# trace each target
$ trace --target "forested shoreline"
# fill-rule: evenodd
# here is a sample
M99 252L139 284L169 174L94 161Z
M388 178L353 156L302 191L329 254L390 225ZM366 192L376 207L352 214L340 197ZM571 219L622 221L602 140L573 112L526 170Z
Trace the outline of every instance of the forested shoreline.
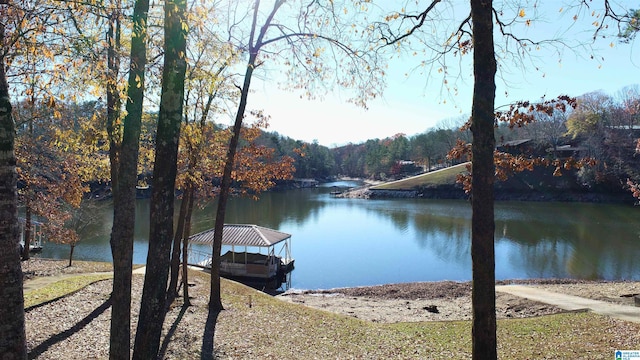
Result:
M548 111L532 111L530 123L514 126L508 123L497 123L495 130L496 146L496 159L502 159L506 156L517 157L514 163L532 160L526 166L508 165L503 177L496 182L496 200L611 202L633 203L633 184L640 182L640 158L637 154L640 135L640 113L636 110L640 103L640 87L633 85L621 89L613 96L600 91L583 94L572 100L573 106L559 106ZM471 144L471 131L466 127L467 117L460 118L443 120L436 127L414 135L399 134L383 139L371 139L359 144L350 143L330 149L317 143L304 143L276 133L263 133L259 141L264 145L274 148L277 153L291 155L295 160L295 178L328 179L346 177L377 181L391 181L447 167L467 160L454 155L458 144ZM428 186L416 189L414 194L374 191L369 197L469 198L460 187L453 183L438 187Z

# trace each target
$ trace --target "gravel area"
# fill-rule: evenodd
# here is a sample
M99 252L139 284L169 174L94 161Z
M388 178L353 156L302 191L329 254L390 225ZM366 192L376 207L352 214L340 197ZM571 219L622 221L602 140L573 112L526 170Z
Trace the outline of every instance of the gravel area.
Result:
M79 291L56 301L32 309L25 314L29 359L108 359L111 310L110 296L112 289L112 280L103 280L90 285ZM191 281L193 288L193 306L182 312L182 299L177 300L167 314L162 339L166 338L167 332L172 332L171 341L163 345L161 358L174 359L182 359L187 354L195 354L200 352L203 332L207 316L208 283L205 278L194 277ZM132 286L132 305L131 344L133 345L144 279L144 275L134 275Z
M613 303L631 306L635 306L635 300L633 296L640 295L640 282L625 281L623 282L607 282L585 283L548 284L536 284L535 286L547 290L565 294L583 297L595 300L605 301Z

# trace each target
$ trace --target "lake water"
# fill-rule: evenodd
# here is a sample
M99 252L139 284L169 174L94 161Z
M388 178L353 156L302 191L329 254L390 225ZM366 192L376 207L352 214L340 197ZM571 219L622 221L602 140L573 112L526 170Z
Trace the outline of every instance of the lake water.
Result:
M292 254L295 259L295 269L291 275L292 288L315 289L403 282L471 279L470 238L471 207L468 201L412 199L367 200L333 198L329 193L337 187L344 188L355 185L347 182L336 182L315 188L264 193L259 201L241 198L231 199L227 212L227 223L247 223L260 225L292 234ZM495 207L496 231L496 278L501 279L546 278L614 279L640 280L640 208L631 206L573 203L500 202ZM74 259L111 261L109 242L112 210L106 201L98 212L101 220L97 225L89 227L76 248ZM146 262L149 208L148 200L139 200L137 204L137 218L134 263ZM210 205L194 214L194 233L213 227L214 205ZM42 257L66 258L70 247L46 243Z

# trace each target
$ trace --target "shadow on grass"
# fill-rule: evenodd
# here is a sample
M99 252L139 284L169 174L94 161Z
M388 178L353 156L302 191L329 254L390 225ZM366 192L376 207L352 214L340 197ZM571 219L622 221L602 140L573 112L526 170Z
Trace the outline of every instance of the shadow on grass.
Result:
M171 339L175 333L180 322L185 314L187 309L188 309L189 305L182 305L181 310L166 335L162 343L160 350L158 354L158 359L164 358L166 352Z
M212 310L210 307L208 314L205 326L202 340L201 357L202 360L214 360L214 339L216 322L220 312L219 310Z
M37 346L32 349L28 354L29 359L35 358L41 355L45 352L52 346L70 337L81 330L110 307L112 303L111 295L106 301L70 328L60 333L54 335Z

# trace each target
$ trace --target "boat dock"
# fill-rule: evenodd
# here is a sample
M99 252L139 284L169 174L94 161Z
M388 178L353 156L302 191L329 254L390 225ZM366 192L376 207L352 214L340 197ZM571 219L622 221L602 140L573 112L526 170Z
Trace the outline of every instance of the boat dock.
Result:
M225 224L223 232L222 245L228 249L221 257L220 272L221 276L245 283L270 284L268 283L280 284L287 281L287 276L294 268L294 260L291 254L291 235L286 233L256 225L248 224ZM205 252L194 249L193 245L201 244L213 246L214 229L210 229L194 235L189 238L189 259L194 265L206 268L211 268L212 252Z

